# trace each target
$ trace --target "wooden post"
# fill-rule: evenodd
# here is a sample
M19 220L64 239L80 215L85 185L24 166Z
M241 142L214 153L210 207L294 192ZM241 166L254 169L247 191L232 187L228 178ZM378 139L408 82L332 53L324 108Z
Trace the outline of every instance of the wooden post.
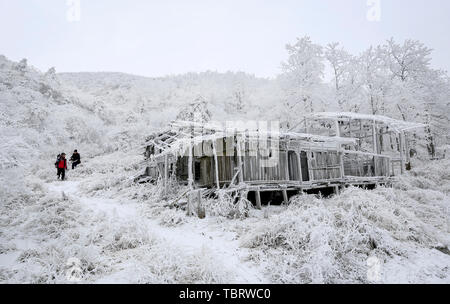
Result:
M164 169L164 195L167 196L168 180L168 156L167 154L165 155L164 164L165 168Z
M341 194L340 193L340 191L339 186L335 186L334 188L336 196L337 195Z
M309 153L307 153L307 157L308 167L309 177L310 181L314 181L315 180L314 171L312 168L312 154L315 152L309 151Z
M286 147L286 151L285 156L286 154L285 171L286 181L290 181L289 170L289 150L287 145ZM280 173L280 178L281 176L281 171ZM281 165L281 162L280 163Z
M402 132L400 132L398 133L399 139L399 146L400 154L401 170L401 174L404 174L405 166L403 154L403 139Z
M255 192L256 200L256 208L259 210L263 209L262 208L261 200L260 191L258 188Z
M352 121L350 117L349 120L349 138L352 138Z
M242 155L241 146L240 136L238 136L236 137L237 147L238 165L240 170L239 173L239 183L243 183L244 182L243 169Z
M198 193L197 212L197 216L201 219L205 218L206 216L205 211L202 205L202 191L203 190L199 189L197 195Z
M410 171L411 169L411 161L409 145L409 141L406 133L404 132L403 131L404 135L405 151L407 171Z
M189 149L188 166L188 184L190 189L192 190L193 188L194 179L193 176L193 152L192 150L193 148L191 144L189 144Z
M373 146L373 152L374 154L378 154L377 141L377 135L376 122L374 119L372 126Z
M373 147L373 152L374 154L378 154L377 144L376 127L376 121L374 120L372 124L372 129ZM377 158L378 157L374 156L374 160L373 164L374 168L374 176L377 176Z
M337 143L337 150L339 155L340 163L340 171L341 179L343 179L345 174L344 171L344 158L342 146L340 143ZM341 135L339 121L337 118L336 123L336 137L340 137Z
M282 191L283 195L283 199L285 204L288 205L289 203L288 195L287 194L287 190L285 189Z
M335 121L336 133L336 137L340 137L341 135L339 121L339 119L336 119Z
M187 216L191 216L191 192L189 191L187 195L188 202L187 203Z
M297 162L298 160L298 165L299 175L300 183L303 183L302 169L301 164L301 150L300 153L296 152Z
M219 174L218 167L218 161L216 145L215 139L213 139L213 151L214 155L215 171L215 175L217 190L220 190Z
M344 153L343 151L339 151L341 152L337 152L339 153L340 161L340 167L341 175L340 173L342 180L345 176L345 172L344 161Z

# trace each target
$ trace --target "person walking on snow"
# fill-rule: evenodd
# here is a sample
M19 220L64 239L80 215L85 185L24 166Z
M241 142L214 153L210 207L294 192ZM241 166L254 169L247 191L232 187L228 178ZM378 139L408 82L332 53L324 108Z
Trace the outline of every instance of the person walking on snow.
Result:
M81 162L81 157L77 150L76 149L70 159L71 162L72 160L72 170L74 170L78 164L79 165Z
M61 178L61 180L64 180L65 178L65 171L67 168L66 154L64 153L62 153L57 163L58 173L58 178L62 177Z
M62 154L58 154L57 157L55 164L54 163L56 170L57 168L57 175L59 175L58 165L61 155Z

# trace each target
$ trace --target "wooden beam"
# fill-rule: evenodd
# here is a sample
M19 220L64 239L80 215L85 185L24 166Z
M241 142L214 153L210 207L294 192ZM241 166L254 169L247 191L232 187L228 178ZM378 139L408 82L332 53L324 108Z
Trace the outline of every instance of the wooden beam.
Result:
M242 155L241 146L241 140L240 136L237 136L236 139L237 148L237 152L239 171L239 183L243 183L244 182L243 169Z
M256 201L256 207L259 211L260 210L262 209L261 198L261 193L259 189L255 191Z
M202 191L203 190L199 189L197 195L198 200L197 203L197 217L199 217L201 219L205 218L206 214L205 215L205 211L202 205Z
M316 152L311 152L307 153L307 159L309 175L309 181L314 181L315 178L314 173L312 169L312 154Z
M216 143L214 139L212 140L213 146L214 161L215 167L215 178L216 182L217 190L220 190L219 174L218 167L218 159L217 154Z
M406 158L406 162L410 164L411 160L410 159L409 142L407 134L404 132L405 151Z
M193 153L192 149L193 149L192 145L189 145L189 149L188 166L188 183L189 187L191 190L195 187L193 187L194 182L193 173Z
M297 162L298 160L298 165L299 175L300 183L303 183L302 169L301 164L301 150L299 154L299 152L296 152Z
M339 195L340 194L340 190L339 186L335 186L334 189L336 195Z
M187 214L187 216L191 216L192 215L191 210L191 203L192 205L191 196L192 192L190 190L187 194L187 198L188 200L186 208Z
M285 172L286 180L290 180L289 171L289 151L290 150L286 149L286 154L285 152L286 157L285 168ZM281 177L281 173L280 171L280 175ZM281 172L281 167L280 170Z
M336 133L336 137L340 137L341 135L339 121L337 118L335 121Z
M164 195L167 196L168 188L168 155L165 156L164 167Z
M403 145L404 147L403 140L402 132L400 132L398 133L399 139L399 146L400 154L401 170L401 174L404 174L405 168L405 163L403 153Z
M289 203L288 195L287 194L287 190L285 189L282 191L283 195L283 199L285 204L288 205Z
M342 146L340 143L337 143L337 151L339 155L340 163L340 173L342 179L344 176L344 156ZM340 126L339 124L339 120L336 120L336 136L339 137L341 136Z
M337 152L339 153L340 163L340 174L341 178L344 178L345 174L344 159L344 153L341 151Z
M376 122L377 121L373 120L372 127L373 145L373 153L376 155L378 154L377 134L377 129ZM377 161L378 157L374 155L374 176L377 176Z
M372 125L372 129L373 145L373 152L374 154L378 154L377 141L377 129L375 120L374 120Z

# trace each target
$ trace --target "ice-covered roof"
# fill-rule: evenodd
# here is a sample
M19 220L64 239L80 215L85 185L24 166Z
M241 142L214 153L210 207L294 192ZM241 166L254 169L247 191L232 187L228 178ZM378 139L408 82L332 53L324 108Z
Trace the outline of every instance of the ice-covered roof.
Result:
M306 143L311 143L348 144L355 144L358 139L351 138L322 136L310 134L291 132L284 132L278 129L270 130L263 130L246 125L241 125L237 124L230 126L220 122L209 122L205 123L188 121L175 121L170 124L170 126L163 131L156 133L148 138L147 143L153 145L162 151L156 154L160 156L175 153L183 153L189 146L196 145L203 142L229 137L235 135L239 135L249 139L253 139L257 140L262 138L282 140L300 140Z
M426 125L418 123L409 122L393 119L385 116L377 115L372 115L356 113L348 112L321 112L319 113L314 113L308 114L308 118L322 119L341 120L348 120L348 119L373 121L385 124L397 131L405 131L418 128L426 127Z

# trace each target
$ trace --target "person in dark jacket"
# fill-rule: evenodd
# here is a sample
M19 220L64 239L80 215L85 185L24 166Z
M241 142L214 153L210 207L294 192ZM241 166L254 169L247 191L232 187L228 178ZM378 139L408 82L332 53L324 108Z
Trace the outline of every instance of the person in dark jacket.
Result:
M72 170L76 168L76 166L80 164L81 162L81 157L77 150L76 149L70 159L71 162L72 160Z
M58 172L59 172L58 168L58 164L61 156L61 154L58 154L57 157L55 164L54 163L56 170L57 168L57 175L59 175Z
M57 163L58 173L58 178L62 178L60 179L63 180L65 179L65 172L67 168L67 164L66 157L65 153L62 153Z

